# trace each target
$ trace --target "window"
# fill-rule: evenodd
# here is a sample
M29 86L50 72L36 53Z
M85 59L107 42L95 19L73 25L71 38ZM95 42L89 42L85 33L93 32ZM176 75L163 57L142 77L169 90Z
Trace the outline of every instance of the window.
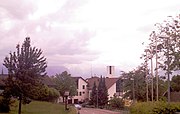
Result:
M109 73L112 74L112 68L113 67L109 66Z
M85 92L82 93L85 94Z
M82 96L82 94L83 93L79 92L79 96Z
M85 89L85 85L83 85L82 88Z

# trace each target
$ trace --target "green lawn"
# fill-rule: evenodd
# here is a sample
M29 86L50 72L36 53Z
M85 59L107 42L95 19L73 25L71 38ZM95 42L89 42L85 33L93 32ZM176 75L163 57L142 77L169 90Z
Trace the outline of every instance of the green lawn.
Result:
M34 101L29 104L27 105L22 105L22 114L76 114L76 110L72 107L69 107L71 108L67 111L64 110L64 105L51 103L47 102L44 102ZM11 109L10 113L7 114L17 114L18 110L18 106L19 105L15 104L11 107ZM0 113L1 114L6 114L4 113Z

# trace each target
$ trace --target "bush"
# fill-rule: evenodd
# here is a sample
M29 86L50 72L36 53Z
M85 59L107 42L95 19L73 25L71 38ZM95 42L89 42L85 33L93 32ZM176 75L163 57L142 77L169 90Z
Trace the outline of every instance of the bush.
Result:
M49 86L44 86L44 85L40 87L37 87L37 89L35 89L31 97L30 98L34 100L43 101L53 102L59 97L59 93L56 89L48 87Z
M9 107L10 103L10 99L6 98L0 97L0 112L8 113L10 110L10 105Z
M124 101L122 99L114 97L114 98L109 101L109 106L113 108L114 109L123 109L124 107Z
M180 111L180 103L170 103L168 106L167 102L166 102L160 101L162 102L147 102L137 103L130 107L130 110L131 114L174 114L176 112Z

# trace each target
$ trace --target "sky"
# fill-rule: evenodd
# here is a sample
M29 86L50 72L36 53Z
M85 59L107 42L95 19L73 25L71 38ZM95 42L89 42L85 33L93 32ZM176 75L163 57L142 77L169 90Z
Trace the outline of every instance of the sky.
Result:
M106 66L110 65L115 66L115 75L119 76L122 71L128 72L139 66L143 61L139 58L143 53L145 47L142 43L147 42L150 34L154 29L154 24L162 22L167 19L167 16L175 16L179 14L179 8L180 4L179 0L113 0L0 0L0 62L3 63L4 58L9 55L9 52L15 51L16 44L22 44L26 36L31 38L31 45L43 50L43 54L47 59L47 64L48 66L47 71L48 75L53 75L58 74L66 70L73 76L89 77L92 75L106 75ZM1 63L0 68L5 69Z

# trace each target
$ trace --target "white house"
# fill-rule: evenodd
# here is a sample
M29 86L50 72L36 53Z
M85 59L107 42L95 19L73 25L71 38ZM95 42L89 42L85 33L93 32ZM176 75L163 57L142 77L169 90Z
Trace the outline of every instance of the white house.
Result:
M114 97L115 94L116 96L117 90L117 85L116 87L117 83L117 80L118 82L119 78L105 78L105 82L108 92L109 97L108 95L109 100ZM92 77L87 79L88 85L88 90L89 92L88 97L90 100L92 90L94 83L95 82L97 86L98 86L100 78L98 77Z
M68 98L68 102L74 104L85 102L86 99L87 101L88 97L88 88L87 87L88 83L85 81L87 80L85 80L81 77L72 77L74 81L75 80L77 87L77 92L76 96L74 96L70 98Z

